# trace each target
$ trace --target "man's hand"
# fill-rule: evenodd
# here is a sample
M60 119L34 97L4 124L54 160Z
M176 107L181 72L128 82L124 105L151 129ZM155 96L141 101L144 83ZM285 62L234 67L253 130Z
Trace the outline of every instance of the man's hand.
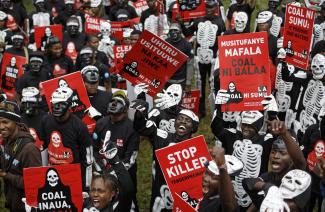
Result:
M1 170L0 171L0 177L5 177L7 173L5 171Z
M265 95L264 100L261 101L262 105L264 106L264 110L269 111L279 112L278 111L278 106L276 101L273 95L272 94L267 96L266 97Z
M218 167L225 165L225 150L221 147L214 146L212 149L212 151L210 153L213 159L216 163Z
M230 97L230 94L226 92L228 91L222 89L220 90L219 90L216 96L215 100L215 104L225 104L229 101Z
M285 124L285 123L276 119L275 120L269 121L267 121L268 126L268 130L269 130L271 134L276 135L284 135L287 131Z

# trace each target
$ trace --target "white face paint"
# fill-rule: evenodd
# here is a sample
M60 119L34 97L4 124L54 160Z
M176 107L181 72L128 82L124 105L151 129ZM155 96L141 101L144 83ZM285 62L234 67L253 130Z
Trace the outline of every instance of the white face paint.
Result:
M12 57L10 63L11 66L15 66L16 64L16 58L14 57Z
M325 150L324 143L322 141L318 141L314 149L317 157L321 157L323 154Z
M100 30L103 35L109 35L111 31L111 24L107 21L102 21L100 24Z
M64 80L60 80L59 82L59 86L60 88L64 88L69 87L66 81Z
M323 79L325 72L325 56L321 54L316 54L313 58L311 64L311 68L313 76L314 79L319 80Z
M279 188L279 190L281 193L283 198L286 199L291 199L296 197L306 191L309 186L310 186L311 182L311 176L306 172L301 170L295 169L296 170L292 170L285 175L282 179L281 184Z
M58 148L60 146L61 142L61 138L59 134L57 132L53 132L51 136L52 143L55 148Z
M48 37L50 37L52 32L51 31L51 30L48 26L45 30L45 35Z
M235 17L235 28L237 32L243 32L246 26L248 19L248 17L246 13L244 12L238 12Z
M235 93L236 88L235 84L232 82L230 83L229 84L229 91L233 93L234 91Z
M166 93L170 97L174 104L172 105L177 105L181 101L182 95L182 89L181 85L177 84L173 84L171 85L167 88Z
M50 186L53 187L55 187L58 183L59 178L57 173L53 170L50 170L47 174L47 181L48 181Z

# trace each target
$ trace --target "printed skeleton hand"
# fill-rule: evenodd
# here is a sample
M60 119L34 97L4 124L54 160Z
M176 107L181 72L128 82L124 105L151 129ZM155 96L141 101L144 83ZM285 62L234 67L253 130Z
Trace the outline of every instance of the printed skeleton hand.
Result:
M32 208L35 208L27 204L26 198L23 198L21 199L25 206L25 211L27 212L31 212Z
M136 95L137 96L142 93L145 93L145 95L148 91L148 87L150 86L144 83L141 83L134 86L134 92Z
M216 96L215 100L215 104L225 104L229 101L230 97L230 93L229 95L226 90L222 89L220 90L219 90Z
M261 102L264 107L264 110L269 111L279 112L278 111L278 106L276 101L273 95L271 94L269 95L264 97L264 101L263 99Z
M277 53L277 58L282 59L284 59L286 56L286 52L284 48L280 48Z
M102 115L98 110L91 106L85 110L84 113L88 113L88 114L90 118L94 118L99 116L103 116Z
M105 136L103 144L103 148L98 152L103 155L104 155L107 160L109 160L110 164L112 162L117 162L113 159L116 159L118 150L115 146L113 142L112 143L110 139L111 137L111 131L108 130L105 135Z
M144 112L148 110L148 106L149 107L147 102L143 100L139 99L137 99L133 101L132 102L130 106L130 108L132 108L141 112Z
M282 212L287 211L285 212L290 212L289 206L284 201L282 197L278 187L274 186L271 186L268 191L266 196L264 199L260 208L260 212Z
M162 110L172 107L178 104L178 103L173 100L166 92L167 91L163 90L163 93L158 93L157 96L158 98L154 100L155 103L157 108L160 108Z

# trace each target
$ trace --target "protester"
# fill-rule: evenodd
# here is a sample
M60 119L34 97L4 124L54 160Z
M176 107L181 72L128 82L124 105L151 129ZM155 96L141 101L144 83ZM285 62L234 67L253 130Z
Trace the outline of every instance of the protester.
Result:
M23 202L21 200L25 195L24 189L23 172L24 167L25 168L42 166L40 150L34 145L34 140L30 133L26 125L21 122L21 118L18 106L15 102L7 101L6 100L0 103L0 131L3 142L4 149L1 152L1 166L0 177L5 181L5 194L6 200L5 207L11 211L23 212L25 209Z

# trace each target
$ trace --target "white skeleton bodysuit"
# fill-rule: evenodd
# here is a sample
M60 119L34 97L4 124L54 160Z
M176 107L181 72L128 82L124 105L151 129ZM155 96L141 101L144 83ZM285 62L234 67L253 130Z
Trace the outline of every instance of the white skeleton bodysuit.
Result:
M200 46L197 49L197 53L198 61L203 64L208 64L213 62L213 51L214 50L210 49L215 43L216 38L218 30L218 26L214 24L213 24L208 20L204 22L200 22L198 25L197 36L197 42Z
M252 201L251 200L248 195L245 191L242 185L242 180L245 178L255 178L259 176L260 169L261 163L261 156L263 151L263 147L258 144L254 144L248 139L241 140L243 141L237 140L234 144L234 148L233 155L241 161L242 161L244 165L243 169L239 175L232 181L236 195L236 198L239 205L243 207L248 207Z
M167 18L168 17L164 14L159 14L159 16L151 15L146 19L145 20L144 25L144 29L149 31L152 33L161 37L166 37L169 31L169 26Z
M49 26L50 24L50 15L49 13L39 12L38 13L34 13L32 16L32 19L33 23L32 23L34 27L37 26Z

